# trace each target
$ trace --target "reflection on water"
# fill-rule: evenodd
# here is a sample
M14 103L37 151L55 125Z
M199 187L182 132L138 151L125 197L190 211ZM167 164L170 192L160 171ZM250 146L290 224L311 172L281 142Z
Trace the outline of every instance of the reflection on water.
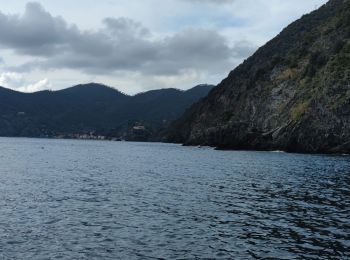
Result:
M1 138L0 146L0 259L80 259L217 258L252 259L257 258L300 259L346 259L350 257L350 158L345 156L328 156L259 152L225 152L204 148L182 147L177 145L115 142L9 139Z

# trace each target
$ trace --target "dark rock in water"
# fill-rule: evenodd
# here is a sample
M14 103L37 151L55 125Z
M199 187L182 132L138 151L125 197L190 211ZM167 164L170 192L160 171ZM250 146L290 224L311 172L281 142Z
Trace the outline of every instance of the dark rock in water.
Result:
M204 99L190 108L180 120L173 124L168 133L168 140L172 142L180 142L190 145L209 145L224 149L283 150L293 152L330 153L350 153L350 0L332 0L319 9L301 18L286 28L276 37L261 48L252 56L234 70Z

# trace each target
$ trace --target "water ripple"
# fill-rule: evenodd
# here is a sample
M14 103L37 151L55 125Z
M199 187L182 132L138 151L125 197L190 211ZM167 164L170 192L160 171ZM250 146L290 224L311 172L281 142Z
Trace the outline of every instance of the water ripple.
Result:
M0 138L0 259L200 259L207 258L230 259L350 259L350 158L343 156L325 156L259 152L226 152L164 144L18 139Z

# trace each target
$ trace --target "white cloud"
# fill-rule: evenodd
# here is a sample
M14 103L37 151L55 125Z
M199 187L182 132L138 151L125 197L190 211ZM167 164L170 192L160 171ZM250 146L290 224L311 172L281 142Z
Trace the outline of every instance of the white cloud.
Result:
M24 84L24 80L21 74L12 72L6 72L0 74L0 86L7 87L7 88L16 89L22 85Z
M45 90L47 90L51 88L51 84L49 80L48 79L44 79L42 80L41 80L32 84L26 85L19 88L18 89L19 91L26 92L35 92Z
M48 79L43 79L33 83L27 82L22 74L14 72L6 72L0 74L0 86L4 87L23 92L32 92L44 90L48 89L52 86Z

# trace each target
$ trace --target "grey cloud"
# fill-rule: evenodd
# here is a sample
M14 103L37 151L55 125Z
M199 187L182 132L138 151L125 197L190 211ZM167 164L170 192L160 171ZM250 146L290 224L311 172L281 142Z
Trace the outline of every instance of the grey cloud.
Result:
M232 48L232 55L237 58L247 57L253 54L257 47L256 45L250 42L245 40L240 40L242 41L237 41Z
M113 32L111 33L121 37L130 35L136 35L141 37L148 36L150 35L150 31L147 28L143 27L141 23L132 20L127 18L122 17L120 18L105 18L103 22L106 26L106 29L111 30L109 31Z
M1 37L0 44L5 47L16 49L19 53L37 55L46 55L56 50L57 47L65 42L67 37L75 33L77 29L73 27L69 28L64 20L59 17L54 18L37 3L27 3L25 13L21 16L13 15L13 16L0 13L0 27Z
M160 67L152 66L151 68L166 73L166 70L176 70L176 68L181 68L181 64L183 64L189 68L194 68L200 70L219 71L229 66L231 56L232 52L224 37L216 32L211 30L201 29L188 29L186 30L167 38L161 43L158 54L160 58Z
M209 4L227 4L232 3L236 0L182 0L182 1L190 3L194 3Z
M204 29L188 29L160 40L152 40L150 31L139 23L127 18L107 18L103 20L104 27L97 31L84 31L73 25L69 25L62 17L54 17L46 11L37 3L28 3L25 12L22 16L11 16L0 13L0 46L11 49L20 54L25 54L33 56L33 61L12 69L19 71L25 71L36 68L47 69L68 68L81 70L89 73L106 74L116 71L128 71L154 75L173 75L178 74L185 70L208 71L213 72L230 68L233 59L243 57L249 52L249 43L238 43L237 46L230 47L225 38L214 30Z

